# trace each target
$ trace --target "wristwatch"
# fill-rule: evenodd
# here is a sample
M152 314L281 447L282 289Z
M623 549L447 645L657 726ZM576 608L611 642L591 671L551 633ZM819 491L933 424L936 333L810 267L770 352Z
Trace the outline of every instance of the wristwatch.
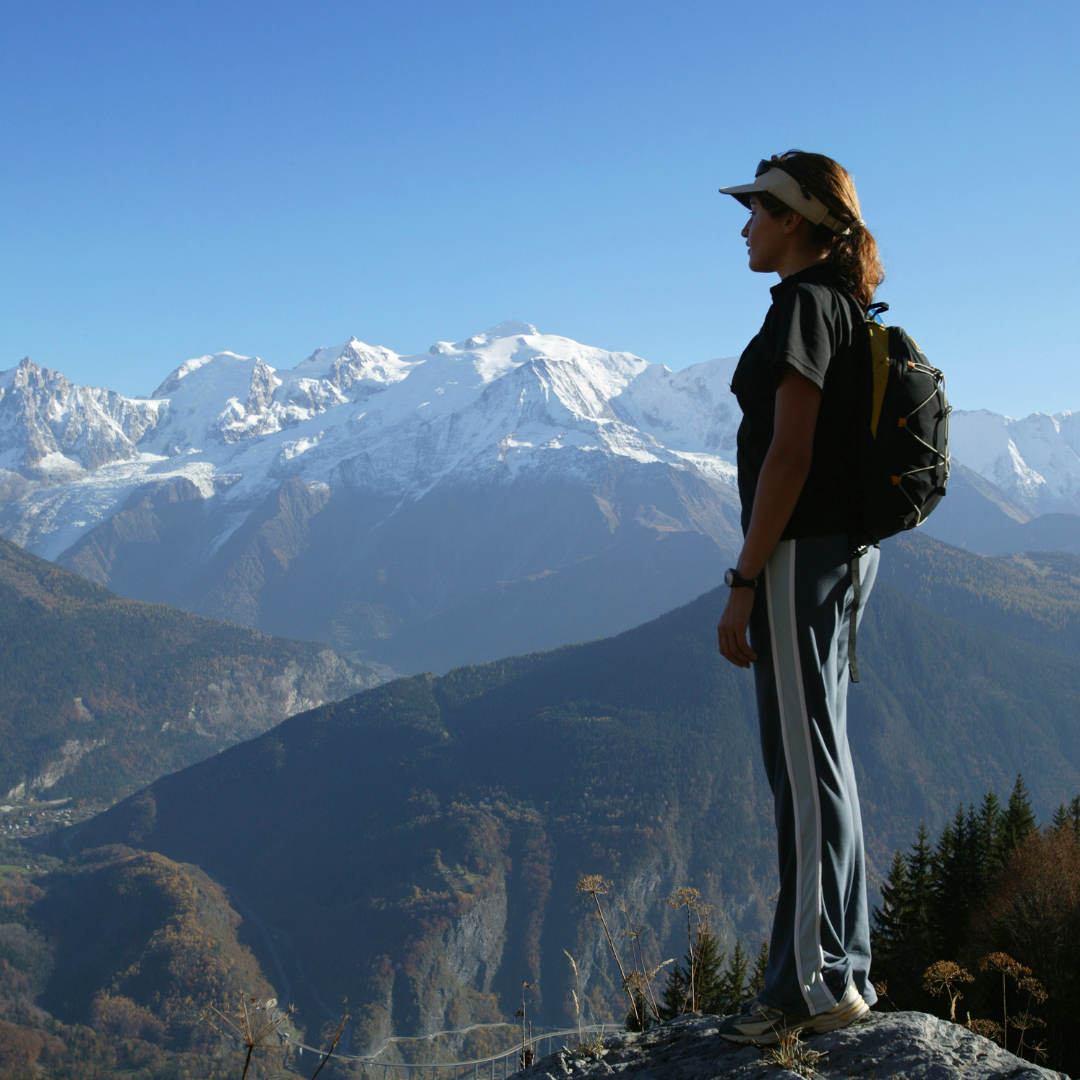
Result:
M734 568L730 568L725 572L724 579L725 584L730 588L737 588L742 587L755 589L758 583L756 579L749 579L745 578Z

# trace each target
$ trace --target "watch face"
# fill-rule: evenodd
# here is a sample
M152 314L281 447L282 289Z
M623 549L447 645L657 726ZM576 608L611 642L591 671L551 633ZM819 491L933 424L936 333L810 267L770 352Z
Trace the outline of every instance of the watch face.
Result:
M724 580L725 584L729 587L733 587L735 574L734 570L729 568L725 571Z

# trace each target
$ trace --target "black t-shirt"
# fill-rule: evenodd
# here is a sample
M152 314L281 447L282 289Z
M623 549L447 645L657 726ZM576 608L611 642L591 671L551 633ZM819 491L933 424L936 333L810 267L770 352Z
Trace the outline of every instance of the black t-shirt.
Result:
M849 531L856 465L853 443L858 358L864 345L861 335L864 313L829 267L816 265L785 278L770 290L774 299L761 329L743 352L730 385L744 414L737 436L738 485L742 504L742 524L744 535L748 529L759 475L773 437L776 388L787 364L823 390L814 439L810 473L782 539L791 539Z

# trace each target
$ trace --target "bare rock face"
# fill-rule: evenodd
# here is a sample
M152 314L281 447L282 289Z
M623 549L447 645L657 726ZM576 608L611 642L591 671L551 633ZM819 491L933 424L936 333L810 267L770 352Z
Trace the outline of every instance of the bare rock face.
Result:
M1041 1068L1004 1050L996 1044L956 1024L919 1012L872 1013L868 1018L844 1030L807 1038L802 1046L821 1056L810 1061L811 1072L823 1080L884 1077L906 1080L1061 1080L1065 1075ZM641 1034L623 1033L605 1038L603 1056L589 1058L564 1051L548 1056L516 1075L531 1080L561 1080L568 1077L595 1077L625 1074L639 1080L755 1080L770 1074L792 1076L792 1072L770 1062L767 1051L733 1045L718 1037L718 1016L680 1019Z

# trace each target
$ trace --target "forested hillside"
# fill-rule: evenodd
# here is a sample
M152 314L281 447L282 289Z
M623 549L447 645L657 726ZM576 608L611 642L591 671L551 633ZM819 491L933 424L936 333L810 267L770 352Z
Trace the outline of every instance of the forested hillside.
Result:
M120 841L201 866L293 942L285 963L303 971L325 1000L345 996L362 1008L354 1047L392 1032L419 1033L513 1013L523 977L538 988L537 1017L562 1021L569 1007L567 949L581 961L589 1011L613 1016L615 984L573 888L582 873L599 873L614 881L656 931L655 949L678 956L663 898L675 885L695 884L716 907L718 926L729 943L736 934L755 949L772 918L768 900L775 890L772 808L760 764L750 676L723 663L715 652L715 623L724 596L715 593L616 638L432 676L403 679L287 721L271 732L155 784L66 838L75 848ZM944 618L883 583L874 592L860 636L864 681L851 690L850 727L875 882L886 874L891 854L923 819L936 827L961 803L979 800L991 784L1001 790L1022 770L1042 815L1080 791L1080 737L1075 720L1080 660Z
M349 662L319 643L288 641L160 605L125 600L0 538L0 799L80 797L109 801L270 727L290 715L379 682L373 669Z
M237 987L265 999L272 991L250 951L237 939L241 921L221 889L196 867L179 865L159 855L116 847L87 853L66 866L35 874L15 865L0 865L0 1077L48 1076L83 1079L127 1075L140 1078L194 1076L217 1080L238 1076L244 1055L226 1047L200 1018L206 1005L235 1002ZM0 857L15 853L8 847Z
M986 557L945 544L920 531L901 534L883 542L879 576L940 614L965 622L994 629L1023 641L1073 656L1080 656L1080 555L1042 551Z

